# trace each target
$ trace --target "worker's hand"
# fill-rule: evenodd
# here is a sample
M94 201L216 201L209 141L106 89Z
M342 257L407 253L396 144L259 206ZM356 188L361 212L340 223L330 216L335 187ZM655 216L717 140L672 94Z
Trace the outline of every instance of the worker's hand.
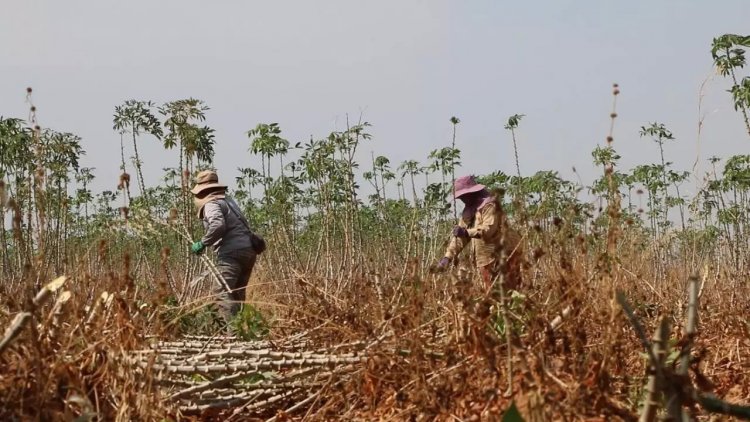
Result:
M203 251L205 249L205 245L200 241L196 241L198 242L193 243L191 247L191 250L193 254L200 255Z
M444 257L438 262L437 267L439 269L443 269L447 268L450 263L450 258L446 257Z
M452 232L453 236L460 238L468 238L469 234L466 228L459 226L455 226Z

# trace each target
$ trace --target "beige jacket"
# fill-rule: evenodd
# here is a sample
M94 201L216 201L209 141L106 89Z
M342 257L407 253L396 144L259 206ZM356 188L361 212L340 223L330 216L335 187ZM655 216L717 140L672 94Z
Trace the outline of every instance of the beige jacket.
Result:
M498 200L495 198L478 209L475 213L465 211L458 226L466 228L470 238L464 238L452 237L448 246L445 256L451 259L455 258L470 243L477 268L484 267L498 262L503 248L507 259L518 258L522 252L520 245L521 236L516 231L509 227Z

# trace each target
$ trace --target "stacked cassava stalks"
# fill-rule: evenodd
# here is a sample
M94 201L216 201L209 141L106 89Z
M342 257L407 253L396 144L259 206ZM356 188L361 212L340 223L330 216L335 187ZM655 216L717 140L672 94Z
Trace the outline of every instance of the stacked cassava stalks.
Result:
M148 349L136 351L131 358L140 372L150 371L157 381L165 390L165 396L175 401L182 412L187 414L220 412L232 410L236 413L275 413L274 409L296 410L313 401L324 388L345 380L365 358L361 348L353 344L327 349L312 349L308 343L299 338L279 344L268 341L238 341L234 338L188 337L179 341L154 341Z

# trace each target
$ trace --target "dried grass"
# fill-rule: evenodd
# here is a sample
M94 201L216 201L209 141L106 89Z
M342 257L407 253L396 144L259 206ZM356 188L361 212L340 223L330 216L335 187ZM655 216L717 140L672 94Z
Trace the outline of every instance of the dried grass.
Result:
M526 269L525 298L509 308L514 373L507 374L505 335L493 328L500 322L497 298L486 296L469 272L401 278L399 273L360 274L347 281L349 288L338 292L323 290L326 281L299 273L292 279L272 282L267 268L261 268L251 286L253 300L274 322L269 340L259 349L222 339L193 338L175 344L174 318L164 318L164 301L157 288L137 288L129 277L96 278L86 274L72 274L46 304L34 302L32 288L3 298L1 322L5 327L22 310L29 313L28 322L1 354L0 395L5 399L0 415L5 420L21 419L66 420L89 413L105 420L151 420L168 417L255 417L282 420L286 417L321 420L495 420L514 402L528 420L637 419L648 373L639 339L613 299L614 288L625 291L645 329L652 332L661 316L672 326L673 342L683 341L681 316L687 307L686 283L690 265L676 255L667 265L667 279L655 280L651 257L633 241L620 241L617 260L606 278L597 266L597 256L574 238L566 240L553 230L532 241L550 247ZM746 377L749 346L745 307L735 298L748 296L747 287L724 277L729 271L703 271L701 280L700 325L692 353L691 377L699 388L737 402L748 401L750 390ZM251 385L221 383L187 394L190 388L243 371L250 375L260 369L276 373L274 383ZM513 396L504 395L509 378L513 386ZM722 268L720 262L705 262L709 267ZM328 286L336 286L341 280L329 280ZM146 334L163 339L157 344ZM311 371L300 379L297 371Z

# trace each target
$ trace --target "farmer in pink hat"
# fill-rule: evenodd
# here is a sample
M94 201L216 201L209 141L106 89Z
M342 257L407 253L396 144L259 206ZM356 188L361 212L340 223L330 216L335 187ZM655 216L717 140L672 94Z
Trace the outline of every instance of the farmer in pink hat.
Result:
M475 262L487 289L491 287L501 273L505 276L503 286L507 289L518 289L522 281L521 270L522 251L519 234L509 226L501 205L497 198L488 191L485 186L476 182L473 176L463 176L454 182L454 196L465 204L459 224L455 226L445 255L440 261L437 267L444 269L456 258L467 245L471 245Z

